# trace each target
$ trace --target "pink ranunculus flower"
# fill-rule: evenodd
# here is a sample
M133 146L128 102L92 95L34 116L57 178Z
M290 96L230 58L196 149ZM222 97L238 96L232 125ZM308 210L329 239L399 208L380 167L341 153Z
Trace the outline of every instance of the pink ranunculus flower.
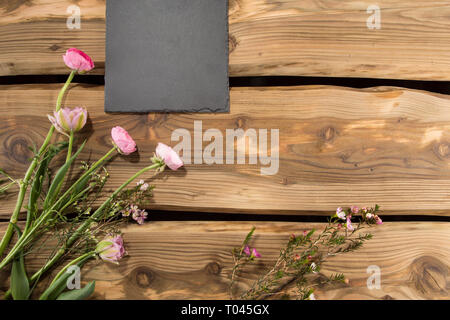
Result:
M158 143L157 147L155 152L157 157L161 158L168 167L173 170L176 170L182 166L183 166L183 162L176 152L170 147L162 143Z
M113 142L116 147L121 154L128 155L136 151L136 144L135 142L125 129L119 126L117 126L111 129L111 134L113 141Z
M80 130L85 126L87 119L87 114L88 114L86 109L81 107L77 107L73 109L67 108L63 108L58 111L54 111L54 116L47 115L50 121L59 132L66 134L72 132L76 132Z
M123 238L119 235L115 236L109 235L106 238L98 243L96 248L96 252L102 260L118 264L118 262L126 253L123 243Z
M94 68L94 64L92 60L87 54L80 50L75 48L69 48L63 56L63 59L65 63L70 69L75 70L81 73L92 70Z

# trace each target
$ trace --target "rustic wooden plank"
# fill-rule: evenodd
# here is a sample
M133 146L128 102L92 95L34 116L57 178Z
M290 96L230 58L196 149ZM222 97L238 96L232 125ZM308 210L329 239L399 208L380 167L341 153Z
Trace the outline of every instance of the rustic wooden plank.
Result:
M304 223L269 222L184 222L150 222L143 226L129 225L123 228L124 238L129 255L118 266L93 261L82 270L82 281L97 280L95 299L228 299L227 291L232 263L230 252L232 248L239 245L246 234L252 226L256 226L256 235L253 243L263 255L262 260L242 274L240 285L241 289L248 288L252 280L275 260L281 247L285 244L290 234L314 228L320 229L324 224ZM321 271L324 275L341 272L349 279L349 283L331 287L322 287L315 292L316 299L449 299L450 263L450 248L447 243L450 236L450 223L440 222L390 222L369 230L375 236L358 251L330 258ZM381 268L381 288L369 290L366 285L368 276L367 269L371 264ZM45 255L48 251L31 253L27 258L29 270L34 270L45 262ZM0 282L3 289L7 282L4 276ZM6 226L2 223L0 230Z
M229 14L230 46L230 76L286 75L360 77L436 80L450 80L450 68L450 3L445 0L410 1L406 0L380 0L376 2L381 10L381 29L369 30L365 22L371 15L366 9L375 3L370 1L350 0L345 2L337 0L314 0L302 1L282 0L274 2L269 0L230 0ZM66 72L61 56L65 49L75 46L88 52L95 59L97 67L94 72L100 74L104 72L105 12L105 0L36 0L32 2L22 1L4 1L0 6L0 75L37 74L56 74ZM78 5L81 10L81 29L70 30L66 27L67 9L72 4Z
M386 87L358 90L327 86L315 86L272 88L232 88L230 114L105 114L103 110L103 86L74 85L65 98L64 106L84 105L89 109L90 121L81 137L89 139L82 160L97 159L110 148L110 129L117 124L129 130L139 146L139 152L129 157L118 156L108 167L111 175L107 190L114 189L139 168L148 164L158 141L174 146L178 142L171 142L172 131L185 127L193 136L194 121L202 121L203 131L216 127L225 136L226 129L279 129L279 172L274 175L262 175L260 161L257 165L243 164L192 164L177 172L169 172L153 181L157 186L151 208L170 210L303 214L319 213L327 215L339 205L365 205L378 203L389 214L435 214L450 215L450 169L449 165L450 121L450 98L446 96L399 88ZM19 179L26 170L31 153L27 147L42 142L50 124L45 115L51 112L60 85L15 85L0 87L0 167ZM12 209L14 198L12 192L2 203L0 210L4 217ZM247 155L255 154L256 150L247 150ZM204 149L210 142L203 142Z

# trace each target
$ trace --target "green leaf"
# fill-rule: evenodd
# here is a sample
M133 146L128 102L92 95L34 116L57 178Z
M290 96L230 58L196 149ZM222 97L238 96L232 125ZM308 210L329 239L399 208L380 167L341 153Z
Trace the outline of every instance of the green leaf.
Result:
M251 231L248 233L244 241L244 245L248 244L250 241L253 235L256 228L257 227L252 227Z
M53 280L52 284L43 292L39 298L39 300L53 300L57 299L60 294L67 288L67 281L69 277L73 275L74 274L69 272L65 272L55 280ZM86 258L80 261L76 264L80 269L84 264L90 257L86 257Z
M11 290L12 295L14 300L28 300L30 292L30 288L27 274L26 273L23 252L20 252L17 258L14 259L12 265L10 284ZM21 236L20 229L14 224L12 225L16 228L16 232Z
M68 278L73 274L67 272L62 275L52 284L45 290L39 298L39 300L55 300L67 287L67 282Z
M82 145L81 145L76 153L58 170L52 183L51 184L44 202L44 209L49 209L53 204L55 200L58 196L58 191L66 175L68 170L81 151L82 151L85 145L86 141L84 141Z
M43 184L48 167L51 161L59 152L67 147L68 143L61 143L56 146L50 146L40 163L35 175L32 186L30 191L30 195L28 205L28 212L27 219L34 216L37 209L37 202L42 190Z
M93 281L89 283L84 287L85 288L68 291L63 293L58 296L57 300L84 300L89 297L91 296L94 291L95 287L95 281Z

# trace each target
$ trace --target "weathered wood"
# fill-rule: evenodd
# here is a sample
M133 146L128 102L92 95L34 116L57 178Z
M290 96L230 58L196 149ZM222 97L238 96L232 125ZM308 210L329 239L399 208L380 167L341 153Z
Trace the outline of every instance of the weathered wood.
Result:
M365 22L374 13L367 13L368 6L375 4L371 1L307 0L282 0L274 2L269 0L230 0L229 10L230 50L230 76L285 75L359 77L437 80L450 80L450 68L450 3L446 0L409 1L405 0L382 0L375 2L381 9L381 29L369 30ZM105 13L105 0L40 0L30 1L3 1L0 5L0 75L66 73L61 54L69 47L78 47L91 55L96 63L95 73L104 73ZM67 29L66 22L68 17L67 8L73 4L78 5L81 10L81 29Z
M450 214L450 169L449 165L450 121L450 97L406 89L382 87L364 90L357 90L325 86L286 87L282 88L232 88L231 93L231 109L229 114L105 114L103 110L103 86L74 85L65 98L64 106L82 105L88 107L90 120L80 139L89 138L81 159L97 159L111 148L110 129L118 124L129 130L139 146L139 152L127 157L118 155L108 167L111 175L107 190L113 190L140 168L148 164L158 141L174 146L170 136L176 128L186 128L193 135L194 121L202 120L203 131L216 127L225 136L225 129L252 128L279 129L279 144L280 160L278 173L274 175L261 175L260 169L266 165L237 164L194 164L176 172L168 171L153 181L157 186L151 208L169 210L304 214L318 213L327 215L340 205L368 205L378 203L385 210L385 214ZM60 85L20 85L16 86L0 86L0 167L19 179L26 169L32 154L26 147L41 143L48 130L49 124L46 114L51 112ZM13 207L14 198L11 193L3 203L0 210L4 218ZM256 150L247 150L246 154L254 154ZM202 142L204 148L211 142Z
M230 251L239 245L252 226L257 226L253 246L257 247L263 257L259 262L242 273L239 283L240 289L244 289L276 259L281 248L286 242L291 233L297 233L314 228L320 229L324 224L267 222L184 222L149 222L143 226L129 225L123 229L124 238L129 256L123 259L119 266L93 261L82 270L82 281L97 280L95 299L227 299L229 279L232 263ZM450 248L447 243L450 236L450 223L428 222L389 223L369 229L375 236L360 249L354 252L330 258L324 265L321 273L328 276L334 273L344 273L349 280L349 284L344 284L318 288L315 294L317 299L449 299L450 267ZM366 285L368 277L367 268L372 265L378 266L381 271L381 288L369 290ZM36 269L43 263L50 247L27 256L27 264L30 271ZM8 280L3 277L1 283L3 290Z

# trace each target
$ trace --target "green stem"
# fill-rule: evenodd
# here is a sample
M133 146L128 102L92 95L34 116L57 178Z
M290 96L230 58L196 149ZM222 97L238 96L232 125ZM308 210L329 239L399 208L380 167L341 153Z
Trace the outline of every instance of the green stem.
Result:
M42 268L32 275L30 279L30 283L32 283L37 279L44 273L49 269L63 256L66 251L66 249L71 247L91 224L94 220L98 218L102 212L117 195L128 185L134 180L142 174L150 170L155 169L162 165L158 163L142 169L135 174L131 177L116 190L98 209L82 224L78 228L72 235L68 240L65 246L59 249L52 259L45 264Z
M26 193L33 173L38 163L40 158L46 149L53 135L55 129L52 125L37 155L33 159L25 175L24 179L20 182L20 186L19 193L14 210L11 216L9 225L0 243L0 257L2 256L5 250L9 244L13 233L13 225L17 223L18 217L23 204L24 198ZM61 105L63 96L72 80L76 72L77 71L72 71L67 80L65 84L61 90L58 96L55 110L59 112Z
M72 70L69 76L59 94L57 98L56 106L55 110L58 111L59 111L61 106L64 95L68 88L76 73L76 70Z
M65 163L69 162L72 155L73 144L74 136L74 132L71 130L69 137L69 142L67 154L66 158L66 162ZM64 178L59 184L57 189L56 190L56 191L57 196L60 192L64 182Z
M74 134L75 133L71 130L69 138L69 142L67 154L66 159L66 163L70 160L72 152L73 146Z
M27 241L31 239L35 231L44 223L46 219L50 214L54 212L55 208L74 190L78 183L82 181L89 175L99 167L116 149L114 146L111 150L100 159L88 170L61 196L59 198L53 205L53 206L40 216L35 222L32 228L18 240L14 246L0 264L0 270L4 268L8 263L10 263L17 253L22 250Z

